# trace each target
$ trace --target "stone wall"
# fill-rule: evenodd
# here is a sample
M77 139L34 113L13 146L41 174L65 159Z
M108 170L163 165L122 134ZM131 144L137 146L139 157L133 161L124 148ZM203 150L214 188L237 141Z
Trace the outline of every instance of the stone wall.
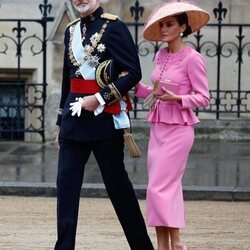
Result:
M53 6L51 14L56 20L52 23L48 24L48 47L47 70L47 78L48 86L47 90L46 115L45 125L46 127L46 139L50 140L54 138L56 129L55 124L60 97L62 73L63 55L63 41L64 31L66 24L76 17L69 0L48 0ZM26 0L0 0L0 14L1 18L41 18L41 14L37 6L44 1L40 0L34 0L30 1ZM250 23L249 17L250 7L249 0L222 0L223 6L229 10L224 23ZM29 44L24 47L21 67L29 73L29 78L34 82L42 82L42 58L38 56L34 57L30 52ZM118 15L124 22L133 22L134 20L130 13L130 7L135 5L135 0L100 0L101 4L106 11ZM222 82L230 83L229 88L233 88L237 74L237 64L235 64L236 55L228 59L223 59L222 64ZM13 45L9 44L10 50L7 56L0 53L0 78L16 66L15 49ZM146 58L140 57L143 74L142 82L150 84L150 73L153 66L153 53ZM144 7L144 11L141 22L146 22L148 16L157 4L164 2L159 0L141 0L140 5ZM213 13L213 9L218 6L219 0L212 0L208 1L200 0L196 0L197 4L211 13L211 17L210 24L215 22ZM214 89L216 81L216 67L214 59L207 59L207 64L210 87ZM246 76L250 75L249 60L249 55L245 55L243 59L247 62L242 65L242 87L249 90L249 82ZM41 31L38 28L38 24L34 25L28 25L28 32L23 35L34 34L41 35ZM1 33L9 32L12 27L9 23L1 24ZM216 40L217 33L210 28L205 28L209 35L211 40ZM224 32L225 41L233 38L231 29ZM203 118L214 118L206 114ZM40 140L39 136L29 140ZM249 29L246 34L246 37L250 37ZM142 30L140 30L140 41L142 38Z
M246 24L250 22L249 18L249 14L250 8L249 0L211 0L207 1L201 0L197 0L193 1L198 4L197 5L206 10L210 13L212 17L210 22L213 23L214 21L213 9L217 7L220 1L223 5L228 10L227 16L225 22L230 23L246 23ZM100 0L101 5L105 8L105 10L112 13L120 16L120 18L126 22L131 20L130 14L129 10L131 6L134 6L136 0ZM140 6L143 6L145 9L142 21L145 22L147 18L156 5L166 2L161 0L150 0L152 1L144 0L139 0Z

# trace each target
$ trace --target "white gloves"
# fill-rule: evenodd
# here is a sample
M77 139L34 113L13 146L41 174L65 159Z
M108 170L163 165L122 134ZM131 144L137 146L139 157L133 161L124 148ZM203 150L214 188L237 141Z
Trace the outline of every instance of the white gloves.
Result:
M80 117L82 108L83 99L84 98L80 97L75 99L76 101L77 102L70 103L70 107L71 105L70 110L72 111L71 115L73 116L77 114L78 117Z

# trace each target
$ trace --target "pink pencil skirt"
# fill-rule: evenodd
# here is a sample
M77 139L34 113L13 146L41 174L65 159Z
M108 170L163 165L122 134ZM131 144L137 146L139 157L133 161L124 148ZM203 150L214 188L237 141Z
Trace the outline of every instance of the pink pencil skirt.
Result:
M183 196L182 185L181 181L183 177L189 153L192 147L194 139L194 130L193 126L175 124L157 123L152 123L150 134L148 153L148 182L146 203L147 213L147 220L148 226L153 227L160 226L176 228L185 228L185 216Z

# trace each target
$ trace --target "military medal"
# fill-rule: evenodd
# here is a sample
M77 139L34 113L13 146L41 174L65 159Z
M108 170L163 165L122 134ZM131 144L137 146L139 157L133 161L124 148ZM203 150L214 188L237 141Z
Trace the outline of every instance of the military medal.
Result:
M73 53L73 48L72 44L73 40L73 36L75 29L75 25L70 27L70 35L69 52L69 56L71 63L75 66L79 68L76 72L76 76L81 76L80 69L81 66L86 63L91 67L95 67L99 65L99 59L101 59L97 56L92 54L96 49L99 53L103 53L106 49L106 47L104 44L100 43L100 41L104 33L109 22L108 19L102 26L102 27L98 34L97 31L95 34L91 36L90 40L90 44L86 44L83 48L84 48L85 55L82 59L77 61ZM82 29L82 34L81 41L84 42L85 40L87 29L85 23Z
M84 42L86 34L87 28L86 29L86 24L84 24L82 30L82 40L81 38L83 44L83 42Z

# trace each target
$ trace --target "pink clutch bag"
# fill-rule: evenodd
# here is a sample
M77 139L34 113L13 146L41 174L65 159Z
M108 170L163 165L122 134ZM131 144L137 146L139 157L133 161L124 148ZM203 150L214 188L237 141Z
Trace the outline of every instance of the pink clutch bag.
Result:
M178 94L178 84L174 83L173 83L170 81L160 81L158 82L157 91L157 95L159 95L160 96L165 94L164 90L163 89L163 88L172 92L175 94Z

